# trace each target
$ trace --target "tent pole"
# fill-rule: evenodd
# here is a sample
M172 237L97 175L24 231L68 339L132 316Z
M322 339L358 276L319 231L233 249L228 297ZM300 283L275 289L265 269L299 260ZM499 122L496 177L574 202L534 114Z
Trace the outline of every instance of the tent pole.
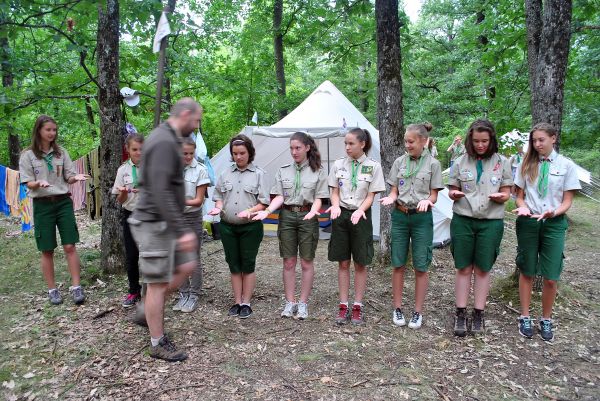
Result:
M330 158L329 145L330 147L329 136L327 139L327 165L328 169L327 170L329 176L330 170Z

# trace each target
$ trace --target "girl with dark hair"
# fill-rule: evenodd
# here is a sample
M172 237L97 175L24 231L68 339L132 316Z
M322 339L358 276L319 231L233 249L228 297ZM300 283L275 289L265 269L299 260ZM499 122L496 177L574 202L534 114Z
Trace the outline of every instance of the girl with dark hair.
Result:
M229 146L232 159L234 163L219 176L213 196L216 205L208 214L213 216L220 215L220 233L226 260L229 266L231 277L231 283L235 302L228 312L228 316L237 316L243 319L252 315L251 300L256 282L255 268L258 251L263 238L263 222L250 220L256 213L265 209L269 202L269 195L264 170L252 164L255 153L255 149L251 140L246 135L238 135L230 140Z
M336 323L344 324L350 321L354 324L364 323L362 300L366 289L367 267L371 262L374 254L371 206L377 193L385 191L385 183L380 163L366 156L372 145L370 133L365 129L353 128L345 136L345 148L347 156L335 161L328 177L328 183L331 190L331 206L328 210L332 220L332 232L328 247L328 260L339 262L338 281L340 302ZM348 304L350 281L350 260L354 259L354 303L350 309Z
M56 228L58 228L72 282L70 289L75 304L82 304L85 300L85 296L80 284L80 261L74 245L80 240L74 214L73 203L70 197L68 185L80 181L85 181L89 176L75 172L73 163L67 151L56 143L57 135L57 123L50 116L40 115L35 122L32 134L32 146L22 153L19 164L20 180L27 185L29 195L33 200L34 221L36 245L41 254L41 269L49 290L48 294L50 302L55 305L62 303L62 298L56 286L54 272L54 250L57 246L56 233Z
M521 309L521 315L519 319L519 331L522 336L529 338L533 337L533 329L529 311L533 279L537 270L543 277L542 300L542 317L539 322L540 336L544 341L552 341L554 336L552 328L552 311L557 292L557 283L563 268L563 256L566 232L568 225L566 214L570 207L576 191L581 189L575 165L572 161L557 153L554 147L557 137L557 130L548 123L538 123L532 129L529 136L529 147L515 179L517 194L516 203L518 207L515 211L518 215L516 229L518 243L516 265L520 269L519 282L519 290Z
M283 259L283 277L286 303L281 317L291 317L295 314L298 319L304 319L308 317L308 300L312 288L314 273L314 258L319 236L319 230L318 217L323 198L329 198L329 191L327 185L327 174L321 167L321 158L315 142L307 133L297 132L290 137L290 150L294 163L284 165L277 171L275 183L271 190L271 195L276 195L266 210L257 213L253 220L262 220L283 205L279 218L278 233L280 254ZM296 303L295 292L295 270L298 253L300 254L302 272L300 300Z
M426 149L429 133L433 128L430 123L410 124L406 129L404 141L407 152L394 161L387 181L391 188L389 195L379 201L385 206L394 204L395 208L392 212L391 247L393 272L392 273L392 286L394 309L392 316L394 325L406 326L406 320L401 308L404 283L405 268L410 244L412 248L412 264L415 271L415 300L414 311L408 324L408 328L417 329L421 327L423 319L423 309L428 287L428 270L432 259L433 239L433 225L432 208L437 201L438 191L443 188L440 163Z
M116 196L116 200L121 206L121 222L123 234L129 290L122 302L122 307L127 308L134 306L141 298L141 286L139 282L139 251L131 233L130 227L127 221L134 209L137 201L138 193L138 181L140 164L144 137L138 134L130 134L126 139L125 147L130 158L118 168L114 184L111 193Z
M485 329L484 310L490 286L490 273L499 252L504 229L504 203L509 199L511 187L513 183L510 165L507 159L497 153L498 147L495 130L491 122L484 120L476 120L469 127L466 140L466 154L458 158L451 169L448 183L450 199L454 201L451 228L451 249L454 259L456 271L455 291L456 303L456 312L454 330L456 336L466 336L469 324L466 312L472 278L474 275L474 308L471 318L471 333L480 335Z
M173 310L191 314L197 307L203 282L203 268L201 260L201 253L203 234L202 220L203 222L202 209L207 189L210 184L210 179L206 167L197 161L195 156L196 150L196 145L194 141L191 137L184 137L182 140L182 146L184 166L183 176L184 180L185 198L185 206L183 216L184 224L186 228L191 230L196 234L198 243L196 264L190 277L185 279L179 288L179 301L173 306Z

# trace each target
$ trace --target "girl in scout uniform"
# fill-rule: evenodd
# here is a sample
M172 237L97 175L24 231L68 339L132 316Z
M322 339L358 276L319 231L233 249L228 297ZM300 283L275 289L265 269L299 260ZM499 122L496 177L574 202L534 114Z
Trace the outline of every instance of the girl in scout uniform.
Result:
M350 321L354 324L363 324L363 307L362 302L366 287L367 273L366 266L371 263L374 254L371 212L371 206L377 193L385 191L385 184L381 165L366 156L372 145L370 133L360 128L354 128L345 135L345 145L347 157L336 160L329 174L328 183L331 188L331 206L328 210L332 220L332 232L328 250L328 260L339 262L338 279L340 301L336 323L344 324ZM354 259L354 303L350 312L348 303L350 282L350 260Z
M451 228L451 247L456 269L455 293L456 301L456 312L454 330L455 336L465 336L469 327L466 312L472 277L474 275L474 308L471 320L471 333L476 334L483 333L485 326L484 311L490 284L490 272L499 252L504 229L504 203L509 199L512 182L510 162L498 153L498 144L495 130L491 122L484 120L477 120L469 126L466 142L466 153L456 160L451 170L448 185L450 198L454 201Z
M274 211L283 206L279 216L278 233L280 254L283 259L283 277L286 301L281 317L292 317L295 312L298 319L304 319L308 317L308 301L313 283L314 269L314 258L319 236L318 214L322 203L321 198L329 198L329 190L327 184L327 173L322 169L320 154L313 139L304 132L295 132L290 139L290 151L294 162L280 167L276 175L276 181L271 190L271 195L276 195L266 210L257 213L253 220L262 220ZM300 255L302 272L300 300L296 303L295 294L295 269L298 252Z
M553 340L552 321L552 310L557 291L557 282L562 271L565 236L568 225L565 214L571 206L575 192L581 188L574 163L556 152L553 148L557 138L557 130L548 123L539 123L532 128L529 137L529 146L523 162L517 171L515 182L517 190L517 215L516 230L518 243L516 263L521 273L519 277L519 291L521 307L521 316L519 320L519 333L528 338L533 337L533 328L529 313L533 278L539 271L543 277L542 304L542 317L539 323L540 334L543 340L549 341Z
M21 154L19 165L21 183L25 183L29 190L29 195L33 200L35 235L37 248L41 251L41 269L49 290L49 301L55 305L62 303L62 298L56 286L54 274L54 250L57 246L56 235L56 228L58 228L72 281L71 291L74 303L79 304L85 302L85 296L80 284L80 261L74 245L80 240L74 214L73 205L68 189L68 184L86 180L89 176L82 174L76 174L73 163L67 151L56 142L57 136L57 125L54 119L45 115L40 115L35 122L32 135L32 145Z
M203 234L202 219L202 207L210 180L207 169L195 159L196 143L189 137L184 137L182 141L184 168L183 174L184 178L185 196L184 223L188 228L193 230L197 234L198 244L198 256L196 265L190 278L186 279L179 289L179 301L173 306L173 310L187 313L192 312L197 308L198 302L203 280L203 269L201 261L201 250Z
M126 140L126 150L129 155L129 159L119 167L112 190L112 194L117 195L116 200L121 206L121 221L123 233L129 290L122 303L123 308L128 308L134 306L141 298L141 287L139 281L139 252L136 244L132 236L129 224L127 221L134 209L137 201L138 188L139 165L141 158L141 154L144 137L138 134L130 134Z
M251 140L246 135L238 135L230 140L229 147L231 156L234 163L222 173L218 179L213 196L215 206L208 215L221 215L220 232L226 259L231 273L231 282L235 303L229 310L228 315L247 319L252 314L251 301L256 282L255 265L260 244L263 238L263 222L250 220L256 213L265 209L269 202L269 195L265 179L265 171L252 164L256 152Z
M433 219L431 209L437 200L438 191L443 188L440 163L425 151L429 134L433 127L430 123L408 125L404 137L404 141L407 152L394 161L387 181L391 188L390 194L379 201L384 205L395 205L392 215L391 246L393 271L392 276L392 285L394 309L393 316L393 324L403 326L407 323L401 309L405 267L410 243L412 248L412 263L415 270L415 307L408 326L416 330L422 326L422 312L428 285L428 269L432 259L433 237Z

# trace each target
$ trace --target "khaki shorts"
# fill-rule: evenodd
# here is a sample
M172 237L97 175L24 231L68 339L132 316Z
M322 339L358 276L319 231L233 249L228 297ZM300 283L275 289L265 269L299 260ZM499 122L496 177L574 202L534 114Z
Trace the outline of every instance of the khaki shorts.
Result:
M278 234L280 253L281 258L287 258L296 257L299 253L301 259L312 261L315 257L319 236L319 226L317 216L310 220L304 221L303 218L309 212L295 212L284 209L279 214Z
M131 217L128 220L132 234L139 250L140 262L139 264L144 283L167 283L171 281L174 272L177 266L196 260L197 256L197 252L180 252L176 250L176 239L175 234L167 229L167 223L163 221L152 221L154 222L140 221Z

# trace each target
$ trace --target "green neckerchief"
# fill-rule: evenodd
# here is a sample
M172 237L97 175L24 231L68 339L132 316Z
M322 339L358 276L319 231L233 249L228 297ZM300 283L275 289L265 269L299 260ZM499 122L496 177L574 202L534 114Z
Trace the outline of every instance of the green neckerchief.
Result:
M476 163L477 179L476 183L479 184L480 179L483 173L483 164L481 159L477 159Z
M137 188L138 187L138 183L137 166L133 163L131 159L129 159L130 164L132 168L132 174L133 188Z
M459 143L458 145L454 147L453 152L454 156L457 157L464 153L463 147L464 148L462 143Z
M295 176L295 196L297 196L300 190L301 186L301 175L302 165L295 164L296 171Z
M53 170L53 152L50 153L43 156L43 158L47 165L49 172L52 172Z
M520 153L517 153L516 156L517 163L520 164L522 159L522 157Z
M358 160L353 160L352 165L352 172L351 179L352 189L353 191L356 190L357 186L357 179L359 163Z
M541 197L546 197L548 188L550 161L548 158L542 158L540 162L540 167L538 183L538 192Z
M413 170L411 166L412 157L409 156L407 163L407 171L405 175L406 179L416 175L420 169L422 165L422 163L424 159L424 155L422 153L419 158L418 162Z

